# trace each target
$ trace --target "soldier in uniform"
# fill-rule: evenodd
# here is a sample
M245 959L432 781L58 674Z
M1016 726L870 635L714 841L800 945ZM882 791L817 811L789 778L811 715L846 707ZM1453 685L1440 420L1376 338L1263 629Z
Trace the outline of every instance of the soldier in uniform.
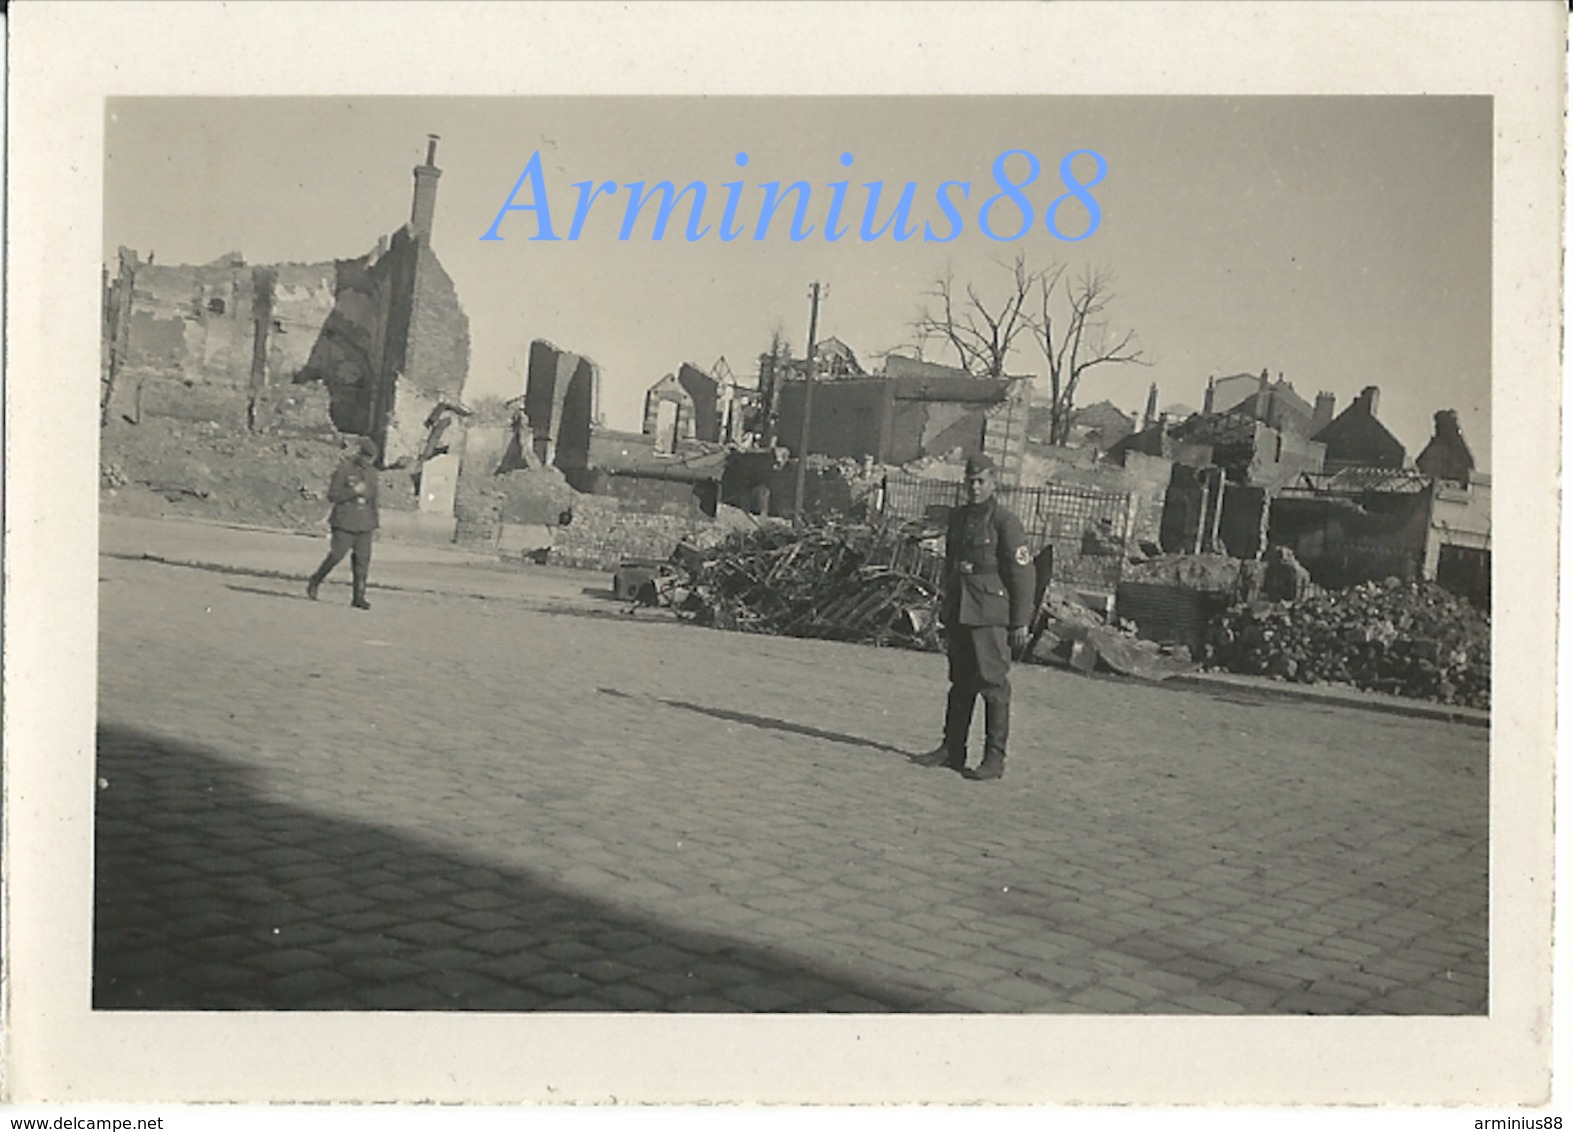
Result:
M967 503L951 512L947 533L941 619L946 631L950 684L941 746L912 760L920 765L953 769L972 780L988 780L1002 778L1009 730L1010 686L1007 675L1014 655L1026 646L1035 576L1022 522L995 499L995 464L985 455L968 458L965 468ZM976 770L966 770L967 745L975 704L980 694L985 704L985 753Z
M328 498L334 504L330 517L331 549L308 582L307 597L317 601L319 586L348 552L352 557L352 606L363 611L370 608L365 596L372 550L373 532L379 526L377 500L378 478L375 466L379 447L370 437L361 437L355 451L344 459L335 471L329 485Z

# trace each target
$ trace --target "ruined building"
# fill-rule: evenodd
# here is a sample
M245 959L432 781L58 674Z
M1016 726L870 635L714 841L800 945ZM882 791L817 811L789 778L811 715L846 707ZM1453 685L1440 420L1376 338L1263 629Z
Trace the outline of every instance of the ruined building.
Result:
M813 454L839 458L871 459L880 464L902 464L924 457L989 453L1001 470L1002 482L1015 483L1020 471L1029 420L1030 377L975 378L956 368L892 355L888 358L882 375L844 377L816 384L810 417L808 449ZM801 441L807 383L788 373L777 389L778 441L795 453Z
M524 406L532 433L536 458L542 465L553 466L565 472L574 472L588 467L591 430L599 416L600 368L589 358L560 348L545 340L537 339L530 343Z
M115 276L105 276L102 418L136 421L146 414L213 421L254 431L337 432L371 436L382 448L384 466L420 462L432 422L444 419L443 405L459 405L470 357L469 324L450 278L430 246L440 170L435 164L437 138L432 136L424 164L415 167L411 219L363 256L304 264L249 265L238 251L203 265L157 265L122 247Z
M1343 468L1381 468L1394 470L1403 468L1406 454L1403 446L1376 417L1380 390L1375 386L1366 386L1346 409L1318 431L1313 438L1324 445L1326 450L1324 468L1330 472Z

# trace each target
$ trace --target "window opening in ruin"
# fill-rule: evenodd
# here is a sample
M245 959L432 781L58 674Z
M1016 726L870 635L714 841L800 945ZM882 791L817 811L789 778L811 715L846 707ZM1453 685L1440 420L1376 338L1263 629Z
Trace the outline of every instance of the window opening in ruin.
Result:
M210 313L222 315L226 313L226 304L222 298L212 298L208 300L207 308Z

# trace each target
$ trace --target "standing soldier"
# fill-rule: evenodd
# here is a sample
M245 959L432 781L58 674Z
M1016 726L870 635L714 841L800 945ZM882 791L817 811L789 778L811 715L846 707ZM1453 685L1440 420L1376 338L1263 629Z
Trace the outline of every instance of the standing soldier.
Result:
M995 499L995 464L985 455L970 457L965 466L967 504L952 511L947 529L942 620L946 630L950 685L941 746L912 760L920 765L952 769L975 781L1002 778L1009 730L1010 688L1008 676L1013 654L1025 648L1032 601L1034 572L1021 521ZM985 707L985 753L976 770L966 770L968 736L977 696L982 695Z
M352 607L365 610L370 608L365 595L372 550L373 532L378 526L377 488L378 480L375 464L379 447L370 437L361 437L355 452L344 459L333 474L327 496L334 505L330 516L331 544L329 552L307 583L307 597L317 601L319 586L348 552L352 555Z

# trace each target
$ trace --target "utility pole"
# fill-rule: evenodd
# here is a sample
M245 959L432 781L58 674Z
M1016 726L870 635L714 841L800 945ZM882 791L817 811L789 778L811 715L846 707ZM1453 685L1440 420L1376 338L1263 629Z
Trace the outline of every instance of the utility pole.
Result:
M794 525L801 525L803 514L803 503L805 487L806 462L808 453L816 362L817 317L821 295L821 283L815 282L810 286L811 313L809 326L803 410L794 493Z

